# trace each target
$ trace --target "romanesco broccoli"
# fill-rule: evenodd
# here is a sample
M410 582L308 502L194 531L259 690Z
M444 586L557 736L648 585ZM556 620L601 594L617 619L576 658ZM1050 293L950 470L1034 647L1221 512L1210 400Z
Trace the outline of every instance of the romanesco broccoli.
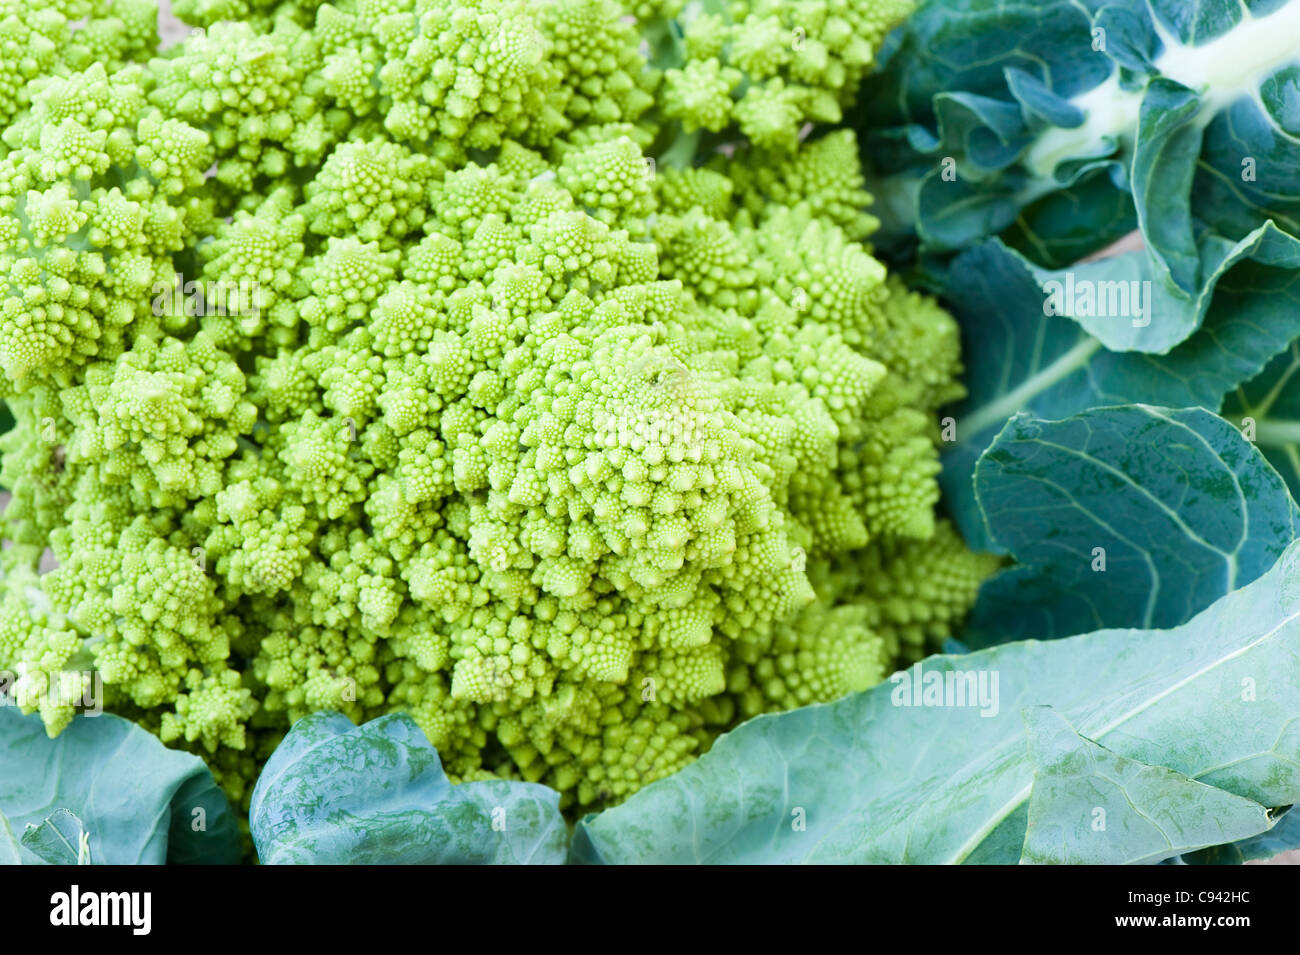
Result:
M990 569L936 513L940 407L961 395L958 328L935 304L891 279L863 241L874 229L850 131L800 139L803 123L837 121L906 0L616 4L613 0L344 0L337 3L187 0L180 13L210 29L155 57L149 0L82 0L27 10L26 0L0 1L0 389L18 423L2 440L7 579L0 609L0 667L18 670L31 688L88 665L106 682L109 708L208 758L236 801L291 720L328 707L360 721L394 709L412 713L456 779L510 776L554 785L575 812L608 803L682 767L737 720L863 690L949 633ZM51 733L68 723L70 707L42 707ZM58 569L36 572L48 544Z

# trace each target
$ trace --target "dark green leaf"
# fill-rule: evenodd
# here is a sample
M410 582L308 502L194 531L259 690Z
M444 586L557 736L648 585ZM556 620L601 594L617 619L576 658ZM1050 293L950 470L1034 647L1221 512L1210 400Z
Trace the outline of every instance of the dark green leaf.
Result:
M980 459L975 474L976 494L995 543L1019 562L985 584L962 639L975 648L1016 639L1060 637L1106 627L1167 627L1181 624L1221 596L1263 574L1298 535L1300 513L1280 476L1231 424L1203 409L1169 410L1143 405L1093 409L1060 421L1045 421L1026 415L1015 416Z
M881 73L866 87L858 125L885 231L873 241L887 253L902 256L918 240L923 253L950 254L1001 234L1039 269L1057 269L1113 242L1121 226L1136 220L1146 242L1120 277L1151 283L1151 320L1134 328L1104 317L1087 326L1111 347L1163 354L1199 329L1214 284L1235 259L1247 258L1262 226L1300 236L1300 98L1296 93L1300 67L1300 0L1277 0L1245 12L1238 0L1175 1L1154 10L1145 0L926 0L881 52Z
M1290 347L1271 362L1260 376L1241 386L1227 396L1223 410L1224 416L1241 428L1246 438L1256 443L1267 458L1286 479L1294 494L1300 494L1300 373L1300 343L1292 343Z
M1273 230L1260 245L1279 265L1243 261L1222 276L1202 330L1167 355L1110 352L1067 318L1044 315L1044 293L1025 262L995 241L973 249L954 260L942 278L945 299L961 320L965 339L969 397L953 409L958 439L945 452L942 480L949 508L972 547L994 549L975 498L972 480L976 461L1011 416L1024 411L1046 419L1063 418L1100 405L1143 403L1168 407L1219 408L1225 394L1256 375L1300 333L1300 269L1285 267L1287 249L1296 243Z

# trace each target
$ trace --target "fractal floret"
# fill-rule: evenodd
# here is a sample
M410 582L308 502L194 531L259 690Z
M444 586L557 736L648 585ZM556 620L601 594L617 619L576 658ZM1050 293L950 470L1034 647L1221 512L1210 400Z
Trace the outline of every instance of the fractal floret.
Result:
M358 721L405 710L430 737L453 779L505 777L548 783L574 812L611 803L687 764L741 719L859 692L933 649L959 622L991 568L937 514L941 408L961 395L958 327L937 305L890 278L864 242L874 227L849 130L799 135L806 120L836 121L902 4L822 2L624 10L608 0L344 0L336 5L192 1L179 12L210 29L160 53L139 34L140 4L61 3L25 19L0 0L0 43L27 43L27 60L0 56L0 386L18 424L1 440L6 507L0 666L20 673L32 700L64 671L95 670L112 710L205 757L236 802L294 719L334 709ZM52 734L72 719L71 704L38 706Z

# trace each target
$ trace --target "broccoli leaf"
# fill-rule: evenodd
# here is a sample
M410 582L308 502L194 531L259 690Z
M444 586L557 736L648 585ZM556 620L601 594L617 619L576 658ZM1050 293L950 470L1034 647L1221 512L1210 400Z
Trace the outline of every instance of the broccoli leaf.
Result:
M267 763L251 797L250 826L261 861L266 864L562 864L568 835L558 808L559 793L543 785L497 780L451 785L434 747L407 714L391 714L357 727L339 713L318 713L298 721Z
M55 865L93 864L93 850L90 844L90 836L81 820L73 812L59 808L38 825L29 825L23 834L21 842L23 847L43 862Z
M16 829L43 825L57 809L69 810L94 837L94 859L101 864L234 863L241 857L238 829L228 803L200 758L166 748L156 737L127 720L111 715L79 716L54 740L49 739L39 715L23 716L15 706L0 706L0 809Z
M972 481L976 461L1013 414L1023 412L1050 419L1063 418L1099 405L1144 403L1168 407L1200 406L1217 411L1226 393L1259 374L1300 333L1299 258L1293 263L1283 254L1274 266L1252 261L1240 263L1221 279L1202 330L1166 355L1110 352L1067 318L1043 315L1044 293L1023 260L996 241L968 250L951 263L942 280L944 295L962 323L968 367L968 398L952 409L957 437L944 454L942 481L950 510L972 547L995 549L975 497ZM1274 231L1274 237L1300 254L1300 244Z
M1196 781L1165 767L1149 765L1117 754L1077 734L1066 719L1049 707L1030 707L1024 711L1034 775L1029 801L1028 821L1021 861L1040 864L1080 864L1103 865L1155 863L1191 849L1266 833L1272 824L1266 808L1251 800Z
M19 844L15 838L10 824L6 816L0 811L0 865L21 865L23 861Z
M1181 861L1187 864L1202 864L1225 865L1241 864L1247 861L1272 858L1280 853L1300 847L1300 813L1293 807L1273 817L1271 829L1250 838L1183 854Z
M1300 513L1284 482L1258 451L1230 423L1202 409L1168 410L1143 405L1093 409L1060 421L1043 421L1024 414L1015 416L978 461L974 488L994 540L1020 563L986 582L962 636L967 646L980 647L1016 639L1060 637L1107 627L1168 627L1182 623L1220 597L1264 573L1297 536Z
M1011 643L961 656L929 658L877 687L837 702L754 719L725 735L695 764L638 792L626 802L580 823L572 856L583 862L853 862L907 863L1017 862L1023 850L1031 816L1059 811L1050 792L1027 812L1036 772L1020 711L1029 706L1050 706L1085 738L1128 760L1168 769L1199 783L1269 808L1292 805L1300 794L1300 685L1294 678L1294 661L1300 649L1300 543L1295 543L1264 576L1217 601L1181 627L1164 630L1105 630L1055 641ZM1223 837L1189 829L1191 841ZM1234 815L1231 837L1247 836Z
M1262 227L1300 234L1300 191L1294 171L1300 158L1294 91L1300 68L1300 0L1247 5L1231 0L1154 5L1142 0L1079 3L1072 0L927 0L885 47L877 82L868 86L859 121L866 152L876 164L872 193L895 198L882 206L882 247L900 252L914 242L928 252L952 253L990 236L1002 235L1042 270L1060 269L1113 241L1136 223L1146 247L1125 261L1126 278L1151 283L1148 321L1137 323L1079 315L1086 328L1112 348L1163 353L1199 328L1215 283L1236 260L1261 254Z
M1294 494L1300 494L1300 374L1300 343L1293 342L1286 351L1274 358L1259 376L1240 386L1228 395L1223 408L1223 415L1240 427L1246 437L1256 443L1265 456L1285 478Z
M1148 249L1125 253L1095 261L1079 263L1060 270L1043 269L1022 257L1042 288L1056 294L1057 313L1072 318L1110 350L1164 353L1188 338L1203 323L1219 282L1238 265L1253 265L1293 270L1300 266L1300 243L1268 222L1235 243L1206 232L1198 249L1203 268L1200 283L1188 294L1172 286L1167 274L1157 271Z

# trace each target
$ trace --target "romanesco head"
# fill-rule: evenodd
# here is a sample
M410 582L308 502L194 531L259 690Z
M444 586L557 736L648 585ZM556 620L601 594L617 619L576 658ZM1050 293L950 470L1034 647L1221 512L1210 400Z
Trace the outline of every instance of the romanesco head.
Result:
M190 0L178 9L208 30L154 60L141 4L113 5L120 28L77 27L62 14L9 15L23 0L0 0L0 370L18 426L2 439L8 574L0 607L0 667L24 673L23 704L39 709L42 688L83 666L97 669L114 707L176 744L204 753L236 800L290 721L324 708L361 720L403 709L427 732L454 778L515 777L552 784L575 811L611 802L681 768L738 719L860 691L950 632L990 568L935 517L938 407L960 395L956 326L936 305L893 282L862 241L873 229L851 132L800 140L807 120L837 120L904 2L740 2L708 15L652 2L626 12L610 0L341 0L336 4ZM72 716L68 707L43 708L52 733ZM46 542L59 567L36 573Z

